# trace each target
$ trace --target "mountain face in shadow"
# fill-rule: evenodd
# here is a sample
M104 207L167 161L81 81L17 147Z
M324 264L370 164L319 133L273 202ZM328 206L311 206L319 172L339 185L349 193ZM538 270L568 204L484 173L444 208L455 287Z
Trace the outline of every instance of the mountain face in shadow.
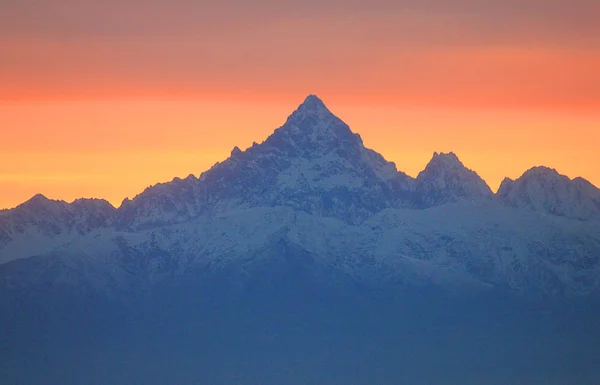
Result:
M313 94L269 138L243 151L234 147L230 157L200 175L155 185L117 208L102 200L54 201L38 195L14 209L0 212L0 375L10 383L44 384L207 383L283 384L324 383L332 384L559 383L592 384L598 376L599 343L597 302L600 283L600 190L581 178L571 180L547 168L533 168L515 181L505 180L496 195L474 171L467 169L454 153L436 154L417 178L411 178L368 147Z
M329 281L326 272L342 276L360 286L385 292L405 285L420 287L431 285L449 290L507 290L529 295L596 295L599 283L600 229L600 190L580 178L571 181L555 171L540 167L531 169L516 181L505 180L496 195L475 172L466 168L454 153L436 154L416 179L396 170L396 166L371 149L317 97L311 94L271 136L243 151L235 147L229 158L200 175L152 186L132 200L125 200L118 210L103 200L79 200L70 204L37 195L17 208L0 213L0 283L7 293L28 292L43 283L44 291L63 286L69 293L83 290L100 295L167 284L177 285L196 274L216 274L222 271L245 271L247 265L271 263L287 256L292 249L309 256L316 280Z
M192 178L150 188L130 202L125 202L122 208L121 226L134 227L168 218L177 221L185 221L207 212L227 211L231 206L254 207L286 206L315 215L336 217L350 223L357 223L385 208L409 204L413 180L405 174L397 172L396 167L374 151L365 148L359 135L352 133L347 125L332 114L316 96L309 96L303 104L287 119L286 123L260 144L256 144L244 151L234 148L231 157L202 174L199 179Z
M489 200L493 198L493 193L487 184L473 171L466 168L454 153L444 154L439 154L436 152L431 160L423 171L417 176L415 189L416 195L416 201L419 202L421 207L429 207L436 206L447 203L456 202L464 200Z
M503 181L498 192L498 198L506 204L514 207L525 208L538 212L582 220L597 220L600 216L600 190L584 179L579 177L571 180L567 177L559 174L556 170L545 167L533 167L515 181L507 178Z

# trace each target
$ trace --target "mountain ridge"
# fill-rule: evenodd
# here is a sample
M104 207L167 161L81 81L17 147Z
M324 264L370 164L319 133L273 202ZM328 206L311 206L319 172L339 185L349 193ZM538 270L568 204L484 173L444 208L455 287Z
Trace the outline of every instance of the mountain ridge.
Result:
M226 273L237 287L260 278L249 271L266 272L272 277L302 271L324 284L330 279L361 287L438 286L453 290L503 288L520 292L565 295L594 295L600 292L600 219L599 190L581 178L571 180L548 168L534 168L515 181L506 181L496 195L475 172L467 168L454 153L435 153L428 165L416 178L409 177L381 155L363 145L362 139L337 117L315 96L311 96L267 139L244 150L234 147L230 157L201 174L151 186L116 209L104 200L52 201L39 194L16 208L0 214L0 285L8 291L38 285L75 287L79 290L108 291L130 287L146 290L166 282L173 283Z
M164 190L169 186L181 188L188 184L189 193L199 193L191 186L208 178L217 170L225 171L233 163L242 163L268 148L283 152L288 156L324 155L318 152L331 150L331 146L344 141L349 144L348 148L339 149L340 152L353 152L353 156L363 156L383 167L377 170L384 179L401 178L401 190L417 190L422 194L432 193L429 189L444 189L448 181L443 178L457 178L455 188L461 189L466 181L461 179L470 179L472 191L454 191L454 197L448 196L435 198L418 199L414 206L420 208L445 203L463 198L499 198L510 204L517 204L512 201L507 201L507 189L512 180L506 177L495 194L489 187L486 182L473 171L465 167L455 153L434 152L432 158L415 179L396 169L395 163L387 161L378 153L365 147L359 134L353 133L347 125L333 114L316 95L310 94L304 101L288 118L286 122L260 144L256 143L244 150L236 146L232 150L229 158L219 162L209 169L203 172L197 178L193 173L185 178L174 177L171 181L158 183L147 188L131 199L125 198L117 209L129 206L139 197L153 190ZM522 174L516 181L535 177L535 170L551 170L562 177L564 184L572 181L588 191L600 190L588 181L580 177L571 180L553 169L543 166L534 166ZM438 181L427 180L427 172L435 168L437 174L444 173ZM578 219L589 218L581 213L575 215ZM0 214L9 212L15 208L0 210ZM41 194L37 194L23 204L33 200ZM318 123L320 130L316 129L314 123ZM358 149L365 149L362 155ZM444 186L434 186L440 183ZM458 176L457 171L463 174Z

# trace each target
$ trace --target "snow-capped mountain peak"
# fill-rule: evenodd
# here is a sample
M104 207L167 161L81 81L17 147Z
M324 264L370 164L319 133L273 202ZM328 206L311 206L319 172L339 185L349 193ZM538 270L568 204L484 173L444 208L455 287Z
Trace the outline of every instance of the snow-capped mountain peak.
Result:
M287 119L286 124L299 126L298 128L306 127L306 121L309 120L313 123L318 123L319 128L323 128L333 122L340 122L342 121L333 114L321 99L314 95L309 95L292 113Z
M49 199L42 194L38 193L17 207L23 210L28 209L39 209L48 208L54 206L58 202Z
M525 208L535 211L583 220L594 219L600 219L600 190L584 179L580 178L571 179L564 175L559 174L555 169L542 166L536 166L527 171L517 180L506 178L502 183L497 194L498 198L506 204L514 207Z
M483 179L473 171L465 167L454 153L439 153L435 152L431 160L426 167L418 176L416 180L416 199L420 207L428 207L466 199L471 200L489 199L493 197L492 191Z
M41 194L36 194L36 195L15 208L16 209L11 210L11 216L20 218L20 220L29 222L39 220L37 219L42 219L54 222L60 222L68 206L67 202L49 199Z
M203 173L197 182L193 181L182 186L178 183L169 183L151 188L126 205L127 216L137 221L151 212L153 218L159 217L171 220L186 220L208 210L223 210L227 207L243 205L254 206L270 206L277 205L290 206L307 212L336 217L351 221L358 221L386 207L398 205L407 196L412 188L412 179L405 174L398 172L394 164L385 160L381 155L365 147L359 135L353 133L347 124L333 114L318 97L311 95L263 142L252 146L244 151L235 146L229 158Z
M447 169L460 170L464 169L465 167L454 152L445 153L439 152L434 152L433 156L427 167L442 167Z
M293 269L301 268L319 275L323 270L341 274L363 284L377 286L379 282L417 284L429 282L468 283L556 293L598 293L600 221L581 222L570 218L591 219L600 212L600 191L580 177L572 181L549 168L534 168L516 181L505 181L496 199L487 185L475 172L466 168L454 153L435 153L426 168L414 179L396 170L396 166L365 146L348 125L331 113L319 98L310 95L266 141L244 150L234 146L230 157L197 177L193 175L150 187L132 200L125 200L118 210L102 200L54 201L39 194L17 208L0 213L0 267L0 290L17 282L24 287L46 282L37 278L49 271L48 283L67 282L73 286L86 286L89 277L101 287L113 285L152 285L163 280L200 279L222 269L247 273L252 265L268 269L288 260ZM24 280L13 266L22 266L31 274ZM564 216L540 214L520 207ZM54 269L47 269L48 263L56 263Z
M333 115L329 109L328 109L324 103L317 95L311 94L306 97L303 103L299 106L295 112L295 114L311 114L324 116L325 115Z
M358 155L359 150L363 145L361 137L350 130L349 126L331 112L317 96L310 95L305 100L288 118L283 126L279 128L264 142L263 146L279 150L287 156L311 158L321 156L332 151L341 150L348 152L348 155Z

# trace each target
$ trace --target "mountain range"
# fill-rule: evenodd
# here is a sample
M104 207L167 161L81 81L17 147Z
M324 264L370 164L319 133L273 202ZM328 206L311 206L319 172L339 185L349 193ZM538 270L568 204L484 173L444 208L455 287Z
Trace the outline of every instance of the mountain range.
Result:
M209 277L227 277L228 287L245 290L253 285L301 275L318 286L385 291L406 287L433 287L451 292L503 290L524 295L561 296L596 296L600 289L600 190L582 178L570 179L547 167L534 167L515 180L505 179L495 194L477 173L465 167L454 153L437 153L415 179L402 172L376 152L365 147L360 136L333 114L317 96L310 95L267 140L243 150L235 147L228 158L199 175L151 186L133 199L125 199L119 209L100 199L79 199L70 204L37 195L14 209L0 211L0 293L11 300L33 293L112 296L127 291L147 291L164 285L185 286L190 282L209 281Z

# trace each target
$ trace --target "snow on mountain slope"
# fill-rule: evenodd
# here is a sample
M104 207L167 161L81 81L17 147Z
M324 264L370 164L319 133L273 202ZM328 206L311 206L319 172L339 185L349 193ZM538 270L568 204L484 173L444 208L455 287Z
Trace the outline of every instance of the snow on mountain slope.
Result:
M321 100L311 94L287 120L285 124L279 128L261 144L256 144L244 151L234 148L229 158L202 174L198 180L191 178L150 188L130 202L125 202L122 212L123 226L142 227L155 221L157 216L175 221L184 221L208 211L223 211L232 206L263 206L286 205L317 215L332 216L340 218L351 223L356 223L384 208L408 205L414 180L403 173L398 172L394 164L386 161L381 155L365 147L359 135L353 133L345 123L331 113Z
M455 154L451 152L447 154L435 152L433 157L424 170L420 172L416 180L416 200L421 207L429 207L451 202L455 202L466 199L471 200L490 199L494 196L488 185L473 171L468 169L463 165Z
M397 252L431 262L437 266L442 266L467 273L497 287L507 287L520 291L535 291L549 293L597 293L600 282L600 226L559 217L548 217L543 220L535 213L504 206L494 202L461 202L422 210L385 210L368 220L365 224L386 229L386 236L379 241L380 247L387 245L401 245Z
M539 212L583 220L600 219L600 190L584 179L579 177L572 180L565 176L560 174L555 170L545 167L534 167L526 172L518 179L514 181L508 178L503 181L497 194L498 198L506 204L515 207L525 208Z
M487 202L454 203L423 210L401 209L385 209L359 225L349 224L337 218L316 216L286 206L242 208L217 215L205 214L189 222L140 231L96 230L46 255L55 261L53 266L67 266L71 272L67 274L60 268L50 269L42 259L39 263L44 267L44 282L56 279L75 288L86 287L101 292L131 287L144 288L159 284L195 281L206 275L233 274L235 278L227 284L243 287L248 280L270 280L286 269L309 272L315 281L332 284L332 274L370 288L407 286L435 286L453 290L486 290L491 287L506 288L526 293L542 293L554 295L587 295L597 293L600 286L600 227L556 216L540 223L538 214ZM26 286L28 278L35 284L40 278L39 272L30 277L21 274L19 283ZM3 280L16 281L10 275ZM9 271L21 270L10 266ZM0 268L0 276L7 273Z
M476 173L466 168L454 154L436 154L416 180L396 170L396 166L363 145L361 138L330 112L318 98L310 95L288 120L261 144L256 144L244 151L234 147L230 157L196 178L192 175L148 188L132 200L125 200L118 210L101 200L79 200L69 204L38 196L14 209L0 212L0 286L10 291L34 287L64 287L71 293L82 291L108 293L131 288L146 290L163 283L199 282L210 276L231 275L233 279L222 282L243 287L247 281L268 280L285 272L302 272L322 284L389 288L403 285L443 287L449 289L486 290L490 288L506 288L522 292L567 295L597 294L600 286L600 221L596 221L600 200L597 188L580 178L571 181L548 169L533 169L515 182L505 181L496 197Z
M11 210L6 211L0 214L0 264L14 259L23 258L45 253L71 241L96 229L104 227L111 223L117 210L106 201L97 199L79 199L70 204L66 202L48 199L39 193L26 202Z

